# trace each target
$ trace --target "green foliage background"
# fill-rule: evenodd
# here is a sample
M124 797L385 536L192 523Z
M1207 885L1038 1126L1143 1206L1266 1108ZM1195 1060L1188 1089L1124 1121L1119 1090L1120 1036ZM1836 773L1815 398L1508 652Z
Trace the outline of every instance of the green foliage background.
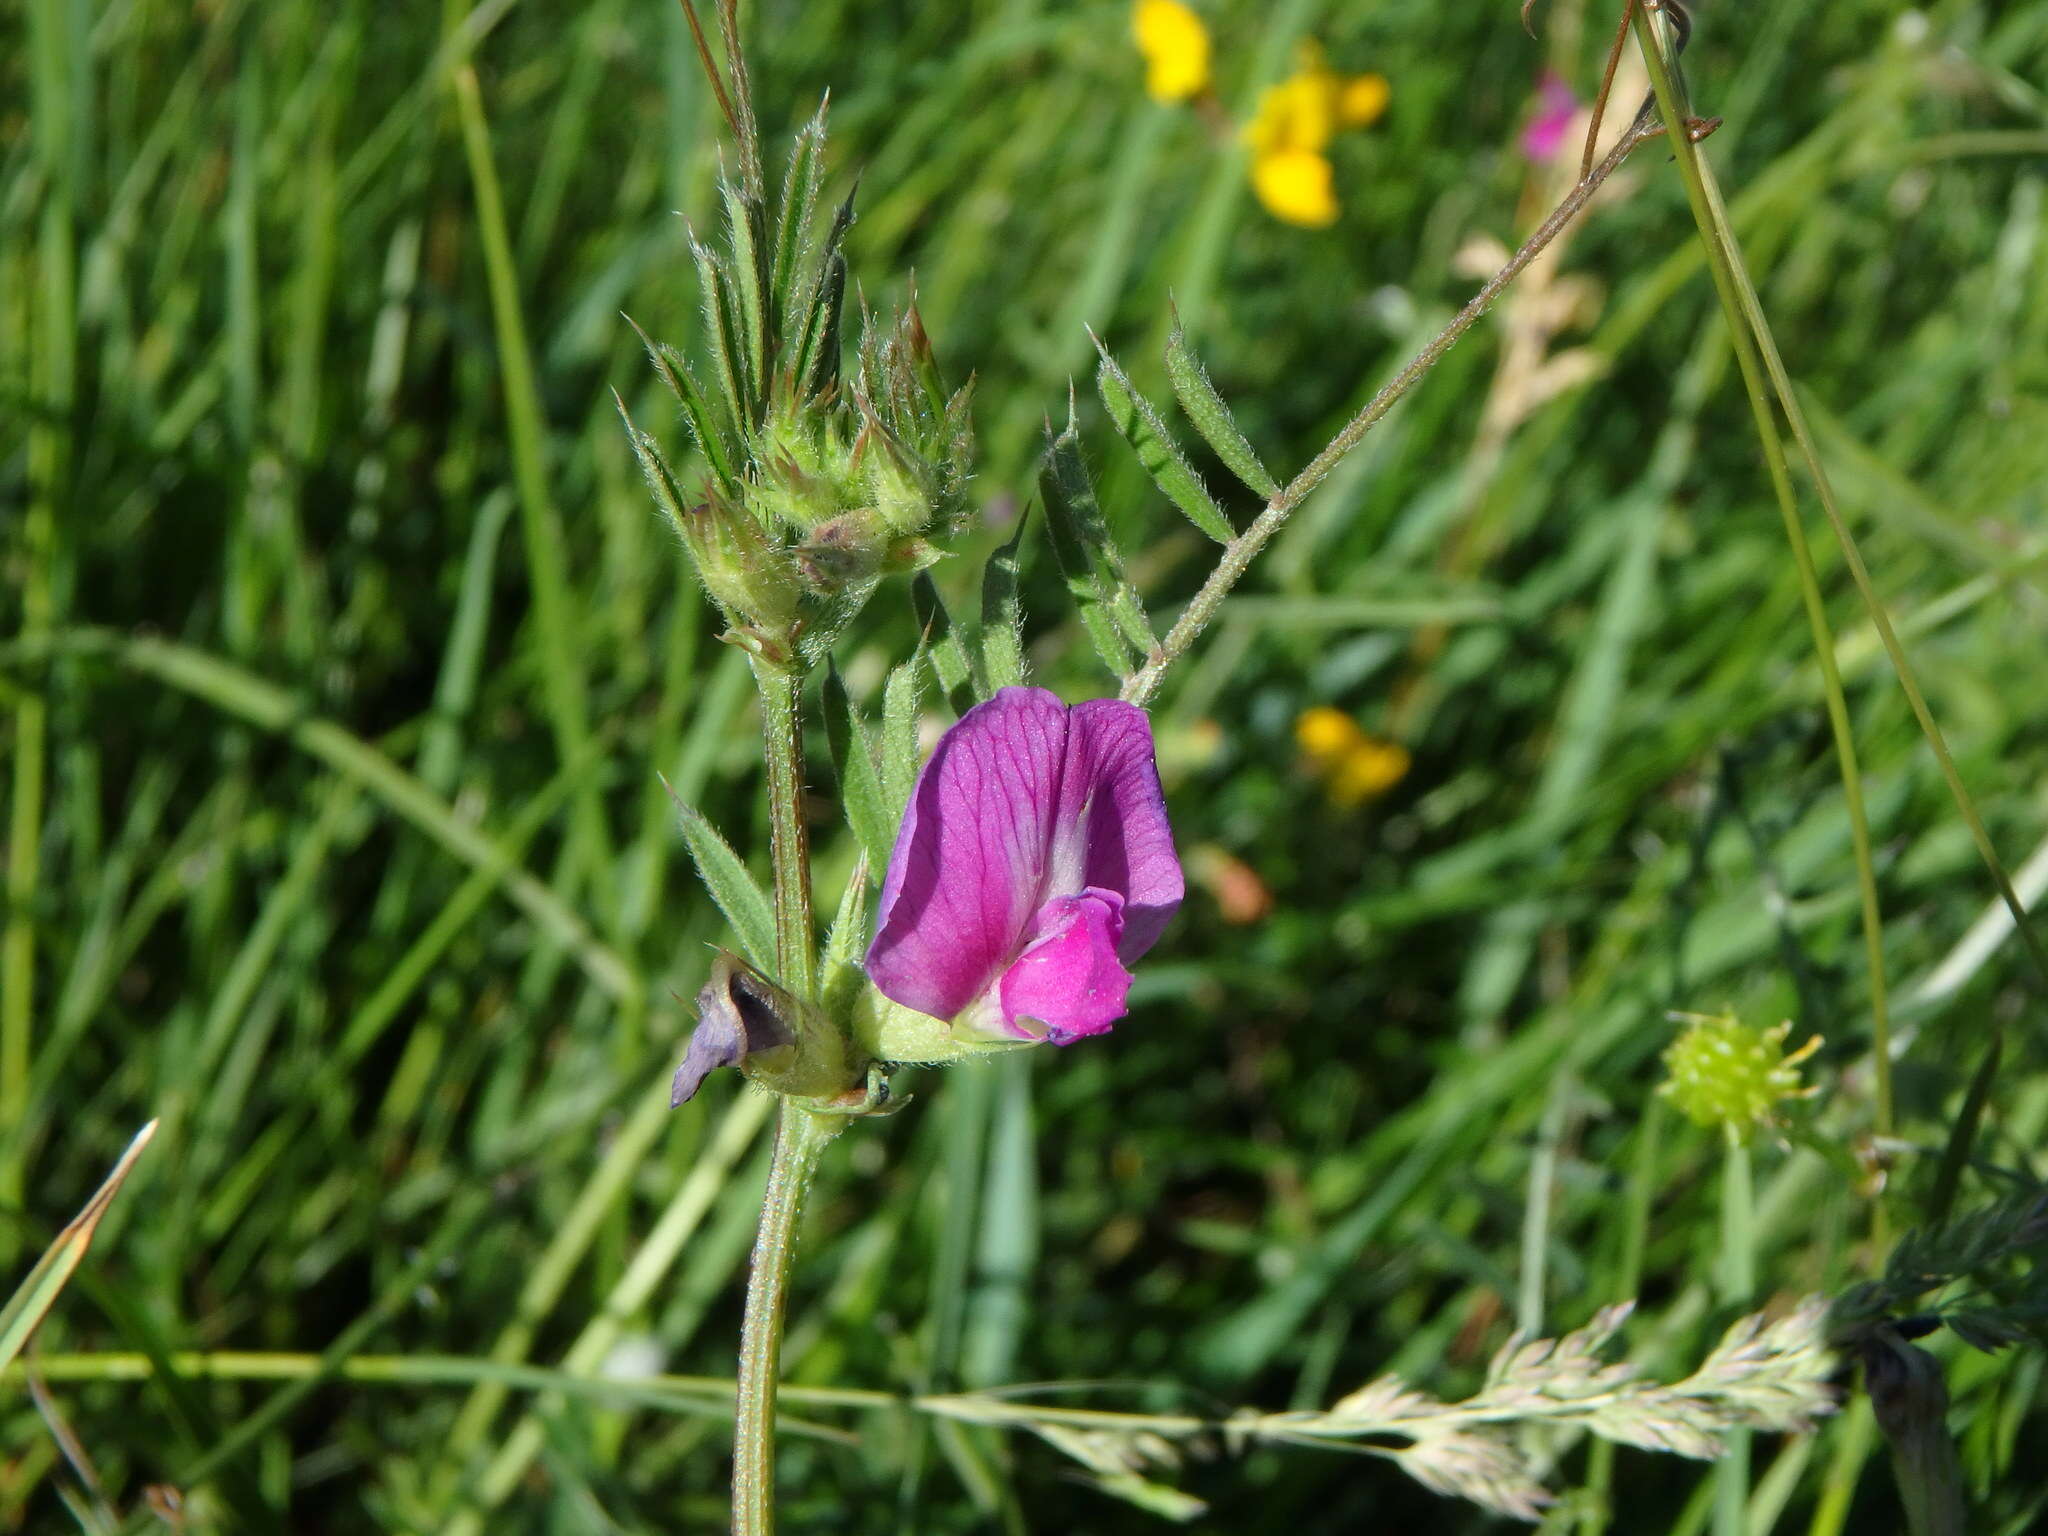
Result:
M609 390L683 453L682 432L619 312L688 350L697 300L677 212L708 227L721 135L678 10L652 0L411 6L30 0L0 16L0 705L11 821L0 1034L0 1254L23 1271L147 1117L164 1127L42 1339L55 1401L119 1512L146 1526L145 1483L184 1487L195 1530L697 1531L721 1526L726 1426L710 1394L564 1399L518 1368L601 1363L728 1376L763 1152L736 1082L670 1115L665 1086L720 922L689 872L657 770L764 862L752 695L641 487ZM1826 1036L1793 1147L1758 1151L1760 1272L1773 1295L1838 1289L1868 1273L1869 1012L1847 828L1793 573L1675 175L1652 146L1565 254L1598 298L1560 339L1598 364L1481 452L1504 332L1491 321L1453 353L1287 528L1157 706L1169 797L1183 849L1243 860L1273 904L1245 925L1199 881L1113 1039L917 1080L910 1108L835 1145L800 1260L790 1379L889 1391L1106 1380L1125 1406L1315 1405L1391 1367L1441 1395L1467 1390L1517 1318L1555 1331L1640 1291L1634 1348L1677 1375L1719 1332L1717 1141L1652 1107L1667 1008L1720 1009ZM749 22L770 152L832 90L832 194L862 180L849 254L875 305L915 294L949 373L977 375L977 503L996 529L1029 504L1043 421L1092 365L1091 324L1156 396L1170 299L1267 462L1294 469L1470 292L1452 258L1476 234L1513 243L1544 210L1515 139L1546 61L1588 90L1613 18L1560 0L1532 42L1509 3L1210 3L1222 99L1240 119L1305 34L1394 85L1388 118L1336 148L1343 220L1314 234L1274 223L1249 196L1241 151L1193 112L1147 101L1123 3L759 0ZM1751 260L1863 546L1999 848L2042 889L2048 608L2048 3L1715 4L1685 61ZM2037 1008L2011 945L1943 962L1993 894L1830 547L1821 545L1876 831L1902 1056L1892 1221L1912 1223L1962 1087L2001 1013L2014 1025L1979 1154L2029 1169L2048 1109ZM785 1522L792 1531L1136 1530L1157 1519L1082 1483L1056 1451L886 1411L791 1404L825 1430L785 1446ZM1182 1470L1217 1531L1488 1526L1373 1459L1268 1449ZM1945 1350L1979 1530L2023 1531L2042 1509L2040 1359ZM1892 1529L1896 1506L1866 1424L1850 1414L1814 1438L1758 1447L1763 1530ZM1153 610L1171 616L1208 557L1108 431L1081 388L1105 504ZM1367 809L1330 805L1296 759L1293 721L1323 703L1408 743L1409 777ZM0 1526L64 1529L56 1444L25 1392L0 1385ZM1620 1532L1702 1529L1704 1469L1625 1451L1613 1471ZM1105 688L1039 547L1025 586L1036 677L1072 696ZM166 1371L171 1351L320 1352L363 1358L310 1390ZM885 591L838 653L857 693L913 642L909 604ZM851 866L816 755L824 903ZM1579 1515L1588 1455L1563 1444L1553 1481ZM661 1221L688 1236L654 1272L630 1268ZM937 574L971 591L984 533Z

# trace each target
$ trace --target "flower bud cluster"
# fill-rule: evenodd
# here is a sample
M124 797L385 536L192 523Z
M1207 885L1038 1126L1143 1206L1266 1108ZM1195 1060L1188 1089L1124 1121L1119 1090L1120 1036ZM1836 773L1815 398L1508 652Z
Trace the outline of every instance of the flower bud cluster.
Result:
M847 267L840 247L853 215L849 198L806 260L823 143L822 117L799 137L773 236L761 200L741 187L724 185L728 241L719 252L692 242L704 298L709 384L672 348L650 346L658 371L677 396L709 472L703 495L685 495L649 434L631 431L644 471L739 643L769 655L821 651L884 576L918 571L940 557L936 543L959 521L970 448L969 386L947 392L915 302L890 321L866 314L850 372L840 356Z

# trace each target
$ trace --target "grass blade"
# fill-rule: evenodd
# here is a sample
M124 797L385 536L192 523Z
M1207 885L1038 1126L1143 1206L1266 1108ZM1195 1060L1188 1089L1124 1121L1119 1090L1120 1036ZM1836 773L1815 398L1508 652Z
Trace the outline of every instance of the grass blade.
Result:
M53 1305L83 1259L99 1225L138 1158L155 1134L158 1122L152 1119L137 1133L103 1183L77 1216L65 1227L0 1310L0 1370L4 1370L20 1352Z

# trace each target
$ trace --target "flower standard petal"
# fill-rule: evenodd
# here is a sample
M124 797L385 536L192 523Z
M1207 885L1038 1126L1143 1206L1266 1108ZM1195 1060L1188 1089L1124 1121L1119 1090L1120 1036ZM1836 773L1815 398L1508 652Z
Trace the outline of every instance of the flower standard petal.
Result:
M955 1017L991 988L1018 952L1044 896L1047 856L1066 753L1068 710L1053 694L1040 689L1008 688L970 710L944 736L916 781L884 882L877 933L868 955L867 972L877 988L891 1000L943 1020Z
M1052 895L1074 895L1090 887L1112 890L1122 898L1122 929L1116 953L1127 966L1152 946L1184 898L1184 879L1172 838L1157 768L1149 719L1139 707L1117 700L1094 700L1072 708L1056 838L1078 836L1081 852L1079 867L1069 872L1070 844L1054 846Z

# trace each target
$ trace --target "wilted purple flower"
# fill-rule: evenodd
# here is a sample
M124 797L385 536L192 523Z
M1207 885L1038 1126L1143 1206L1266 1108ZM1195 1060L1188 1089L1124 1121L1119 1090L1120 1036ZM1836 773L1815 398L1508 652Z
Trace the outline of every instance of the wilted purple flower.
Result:
M1579 110L1579 102L1565 79L1554 71L1546 71L1538 85L1536 113L1525 127L1521 136L1521 147L1525 157L1541 164L1553 159L1563 147Z
M709 978L695 999L699 1020L689 1040L685 1056L673 1079L671 1108L692 1098L706 1076L717 1068L742 1064L750 1057L761 1057L797 1045L797 1038L785 1015L794 1011L789 998L735 956L722 951L715 957Z
M966 713L943 737L914 787L883 886L878 932L866 958L869 977L884 997L985 1039L1069 1041L1105 1031L1125 1012L1131 963L1151 947L1183 898L1183 877L1168 825L1147 716L1129 703L1100 699L1069 708L1043 689L1008 687Z

